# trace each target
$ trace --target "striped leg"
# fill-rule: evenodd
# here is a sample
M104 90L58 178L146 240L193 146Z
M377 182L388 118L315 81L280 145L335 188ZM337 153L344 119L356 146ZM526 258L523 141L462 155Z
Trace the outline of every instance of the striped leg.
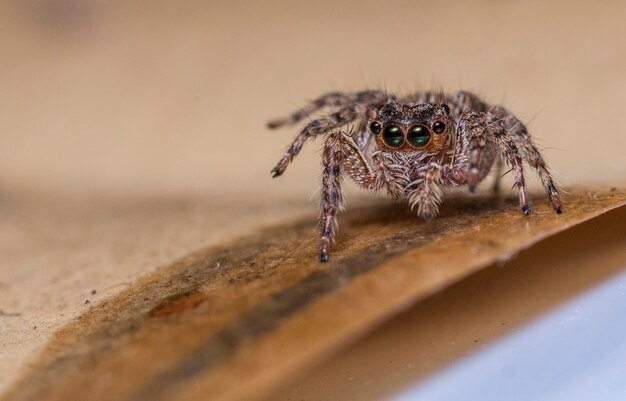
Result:
M511 137L515 143L522 157L538 174L548 196L549 201L557 214L561 214L563 205L555 183L541 154L532 140L525 126L519 119L502 107L498 106L492 112L499 117L504 119L505 127Z
M531 210L524 174L521 154L511 135L506 131L504 120L490 113L467 112L463 114L459 122L460 137L469 138L467 147L468 157L467 182L469 189L473 192L477 184L489 171L498 152L502 155L503 160L511 166L515 176L515 188L517 186L520 208L525 215L530 214Z
M312 101L297 111L286 117L272 120L267 124L268 128L273 129L288 125L293 125L306 118L315 112L325 107L343 107L352 104L377 104L384 103L391 96L382 91L364 91L360 92L352 93L333 92L327 93Z
M337 131L328 135L323 148L322 159L323 168L320 213L321 236L320 243L320 260L324 262L329 259L329 249L334 240L338 228L336 214L345 207L344 197L341 187L342 177L344 172L362 187L373 190L386 189L391 196L403 198L407 181L406 174L406 169L391 164L384 154L379 152L372 157L373 164L371 165L350 137L342 132Z
M439 212L439 207L442 201L442 167L435 162L423 167L419 173L420 178L416 189L409 194L409 202L412 208L417 207L418 211L418 216L424 220L428 221L436 217Z
M273 177L280 176L284 172L288 165L300 151L304 143L309 139L325 133L354 121L360 118L366 118L371 109L366 104L354 104L342 108L336 112L324 117L312 121L304 127L300 134L296 138L288 149L285 154L272 170Z

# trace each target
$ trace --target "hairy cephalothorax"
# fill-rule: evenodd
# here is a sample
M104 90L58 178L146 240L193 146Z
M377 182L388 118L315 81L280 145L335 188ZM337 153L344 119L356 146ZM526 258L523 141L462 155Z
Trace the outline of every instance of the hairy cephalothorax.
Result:
M407 199L422 219L429 220L437 216L442 199L442 190L447 187L466 185L471 193L486 176L495 162L497 168L496 189L502 162L509 165L514 176L521 211L527 216L532 210L524 177L524 161L536 170L547 193L551 204L556 213L562 213L562 202L552 178L542 157L523 124L504 107L488 105L472 93L460 92L453 96L432 92L421 92L402 98L382 91L364 91L356 93L329 93L315 100L287 118L271 121L267 126L274 128L297 123L321 108L329 108L329 113L306 124L272 172L274 177L281 175L308 139L326 133L322 156L323 165L320 220L321 228L320 261L328 260L330 246L337 231L336 213L345 206L341 185L342 176L346 174L364 189L385 192L392 197ZM348 125L357 128L351 130L341 129Z

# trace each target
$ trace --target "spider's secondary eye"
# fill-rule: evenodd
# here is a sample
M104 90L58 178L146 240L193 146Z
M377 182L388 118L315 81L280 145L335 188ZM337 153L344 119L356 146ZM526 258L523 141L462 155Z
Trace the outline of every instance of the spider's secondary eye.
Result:
M381 132L382 127L380 123L376 122L372 122L370 126L370 129L372 133L377 134Z
M443 104L441 105L447 115L450 115L450 108L447 104Z
M390 125L385 128L383 135L384 141L387 146L395 148L401 146L404 141L404 136L402 131L400 127L394 125Z
M445 131L446 127L445 123L444 123L440 121L437 121L433 123L432 127L434 132L438 134L439 134Z
M426 145L430 140L430 134L429 129L425 126L421 125L417 125L410 128L408 133L407 138L410 144L416 147L422 147Z

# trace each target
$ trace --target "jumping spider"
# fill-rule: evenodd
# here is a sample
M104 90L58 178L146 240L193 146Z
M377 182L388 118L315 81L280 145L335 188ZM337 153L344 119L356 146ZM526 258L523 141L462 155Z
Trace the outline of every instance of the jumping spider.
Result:
M381 91L364 91L355 93L327 93L288 117L268 122L268 128L274 128L297 123L321 108L329 107L330 113L309 122L295 139L285 154L272 171L274 177L280 176L308 139L327 133L322 153L321 230L320 261L328 261L329 249L337 231L336 213L345 206L341 186L342 174L346 174L362 187L373 191L382 190L394 198L406 198L422 219L429 220L437 216L442 199L442 188L465 185L473 192L479 182L485 179L495 161L497 169L496 189L503 161L509 165L514 174L521 210L525 216L531 213L531 208L524 177L523 161L536 170L546 191L554 211L559 215L562 210L562 202L553 180L541 155L523 124L501 105L491 106L472 93L462 92L453 95L431 92L421 92L405 97L400 97ZM354 130L339 130L349 124L355 126Z

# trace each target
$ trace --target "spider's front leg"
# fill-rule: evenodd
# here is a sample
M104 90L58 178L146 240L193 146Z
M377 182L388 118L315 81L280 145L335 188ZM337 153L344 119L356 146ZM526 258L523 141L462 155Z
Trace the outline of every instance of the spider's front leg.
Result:
M280 176L284 172L288 165L300 151L303 145L308 139L327 132L352 122L360 118L367 118L368 114L375 113L367 104L353 104L344 107L337 111L325 117L314 120L307 124L296 138L288 149L285 154L272 170L273 177Z
M343 209L345 205L344 195L341 187L342 177L342 164L344 160L344 156L342 148L342 134L337 132L328 136L325 142L322 155L322 161L323 169L322 178L320 223L321 227L320 250L320 261L324 262L329 259L329 249L331 244L334 240L338 228L336 215L338 211Z
M460 146L467 159L466 180L469 190L473 192L477 184L488 172L497 154L498 149L502 157L511 167L515 176L515 185L518 190L520 208L525 215L530 214L531 209L527 191L522 162L522 156L514 140L507 133L504 120L490 113L480 112L466 112L461 116L458 126Z
M337 131L329 134L325 142L322 155L322 162L323 166L320 211L321 238L320 243L320 261L324 262L329 259L329 249L334 240L338 228L336 215L345 205L344 197L341 187L343 172L347 174L358 184L362 187L371 190L386 189L389 195L393 197L404 197L408 181L406 168L394 164L380 151L372 155L372 165L350 137L342 132Z

